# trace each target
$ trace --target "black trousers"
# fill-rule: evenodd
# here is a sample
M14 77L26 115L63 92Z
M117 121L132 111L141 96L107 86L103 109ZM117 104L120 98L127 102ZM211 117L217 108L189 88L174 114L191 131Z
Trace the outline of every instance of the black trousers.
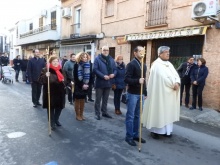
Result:
M56 124L54 123L60 120L59 119L62 109L54 108L50 108L50 115L51 125L52 125ZM49 122L49 111L47 108L48 120Z
M184 87L185 89L185 105L188 105L189 104L190 90L191 84L189 83L187 84L181 83L180 96L180 103L182 106L182 95L183 97Z
M204 85L192 85L193 97L192 107L195 108L196 108L197 100L197 95L198 97L198 106L201 107L202 107L202 102L203 102L202 98L202 94L204 87Z
M40 98L42 85L40 83L36 82L32 82L31 84L32 90L32 100L33 104L35 104L39 103L39 100Z
M15 79L18 80L20 69L16 69L18 70L15 70Z
M73 103L75 99L74 98L74 93L72 93L72 89L68 89L70 88L66 89L68 90L68 101L72 103L72 101Z
M91 99L92 99L92 91L93 85L91 84L89 84L88 93L88 98Z

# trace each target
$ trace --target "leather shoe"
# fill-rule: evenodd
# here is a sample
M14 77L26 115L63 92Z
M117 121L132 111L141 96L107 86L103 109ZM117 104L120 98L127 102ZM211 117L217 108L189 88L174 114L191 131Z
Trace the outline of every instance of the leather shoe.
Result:
M102 114L102 116L108 118L112 118L109 114L105 113L107 114Z
M36 108L37 106L37 104L33 104L33 107Z
M151 137L154 139L159 139L159 137L160 139L159 134L151 132Z
M200 109L198 110L203 111L203 108L201 107L198 108Z
M43 105L42 104L38 102L37 105L39 106Z
M172 136L172 134L168 135L167 134L163 134L164 138L165 137L171 138Z
M95 101L92 99L88 99L88 101L93 102Z
M130 139L125 139L125 140L128 144L132 146L136 146L136 144L134 140Z
M139 142L139 137L135 137L134 139L133 137L133 140ZM141 143L146 143L146 140L145 140L141 138Z
M101 120L100 115L98 115L95 117L97 120Z
M58 121L57 121L54 123L58 126L62 126L60 122Z
M193 110L197 108L191 107L188 109Z

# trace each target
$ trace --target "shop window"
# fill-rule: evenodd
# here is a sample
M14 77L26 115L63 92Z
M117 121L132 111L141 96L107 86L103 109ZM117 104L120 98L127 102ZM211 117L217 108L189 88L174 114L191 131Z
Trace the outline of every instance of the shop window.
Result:
M146 26L156 26L160 25L167 24L166 22L167 18L167 9L168 3L167 1L169 0L149 0L151 1L147 2L147 8L146 19L147 17L146 22Z
M114 16L114 0L106 0L106 5L105 12L106 10L105 15L106 17L113 16Z

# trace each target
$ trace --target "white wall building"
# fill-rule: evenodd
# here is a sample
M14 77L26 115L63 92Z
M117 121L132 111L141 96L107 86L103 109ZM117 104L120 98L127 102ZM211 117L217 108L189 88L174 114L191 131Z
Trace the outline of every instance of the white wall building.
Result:
M53 7L51 7L51 8L39 11L39 14L30 19L22 20L20 20L17 24L16 34L17 36L17 42L16 42L18 46L21 46L22 50L22 54L31 55L33 50L37 48L38 49L40 50L41 54L45 53L46 49L55 50L58 54L59 52L59 44L61 29L61 7L57 5Z

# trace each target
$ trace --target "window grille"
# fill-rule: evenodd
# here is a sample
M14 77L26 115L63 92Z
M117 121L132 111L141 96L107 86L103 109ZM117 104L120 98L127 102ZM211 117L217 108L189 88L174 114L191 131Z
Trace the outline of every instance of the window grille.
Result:
M167 10L168 0L149 0L151 1L147 2L147 15L146 26L153 26L162 25L168 23L166 22L167 20Z

